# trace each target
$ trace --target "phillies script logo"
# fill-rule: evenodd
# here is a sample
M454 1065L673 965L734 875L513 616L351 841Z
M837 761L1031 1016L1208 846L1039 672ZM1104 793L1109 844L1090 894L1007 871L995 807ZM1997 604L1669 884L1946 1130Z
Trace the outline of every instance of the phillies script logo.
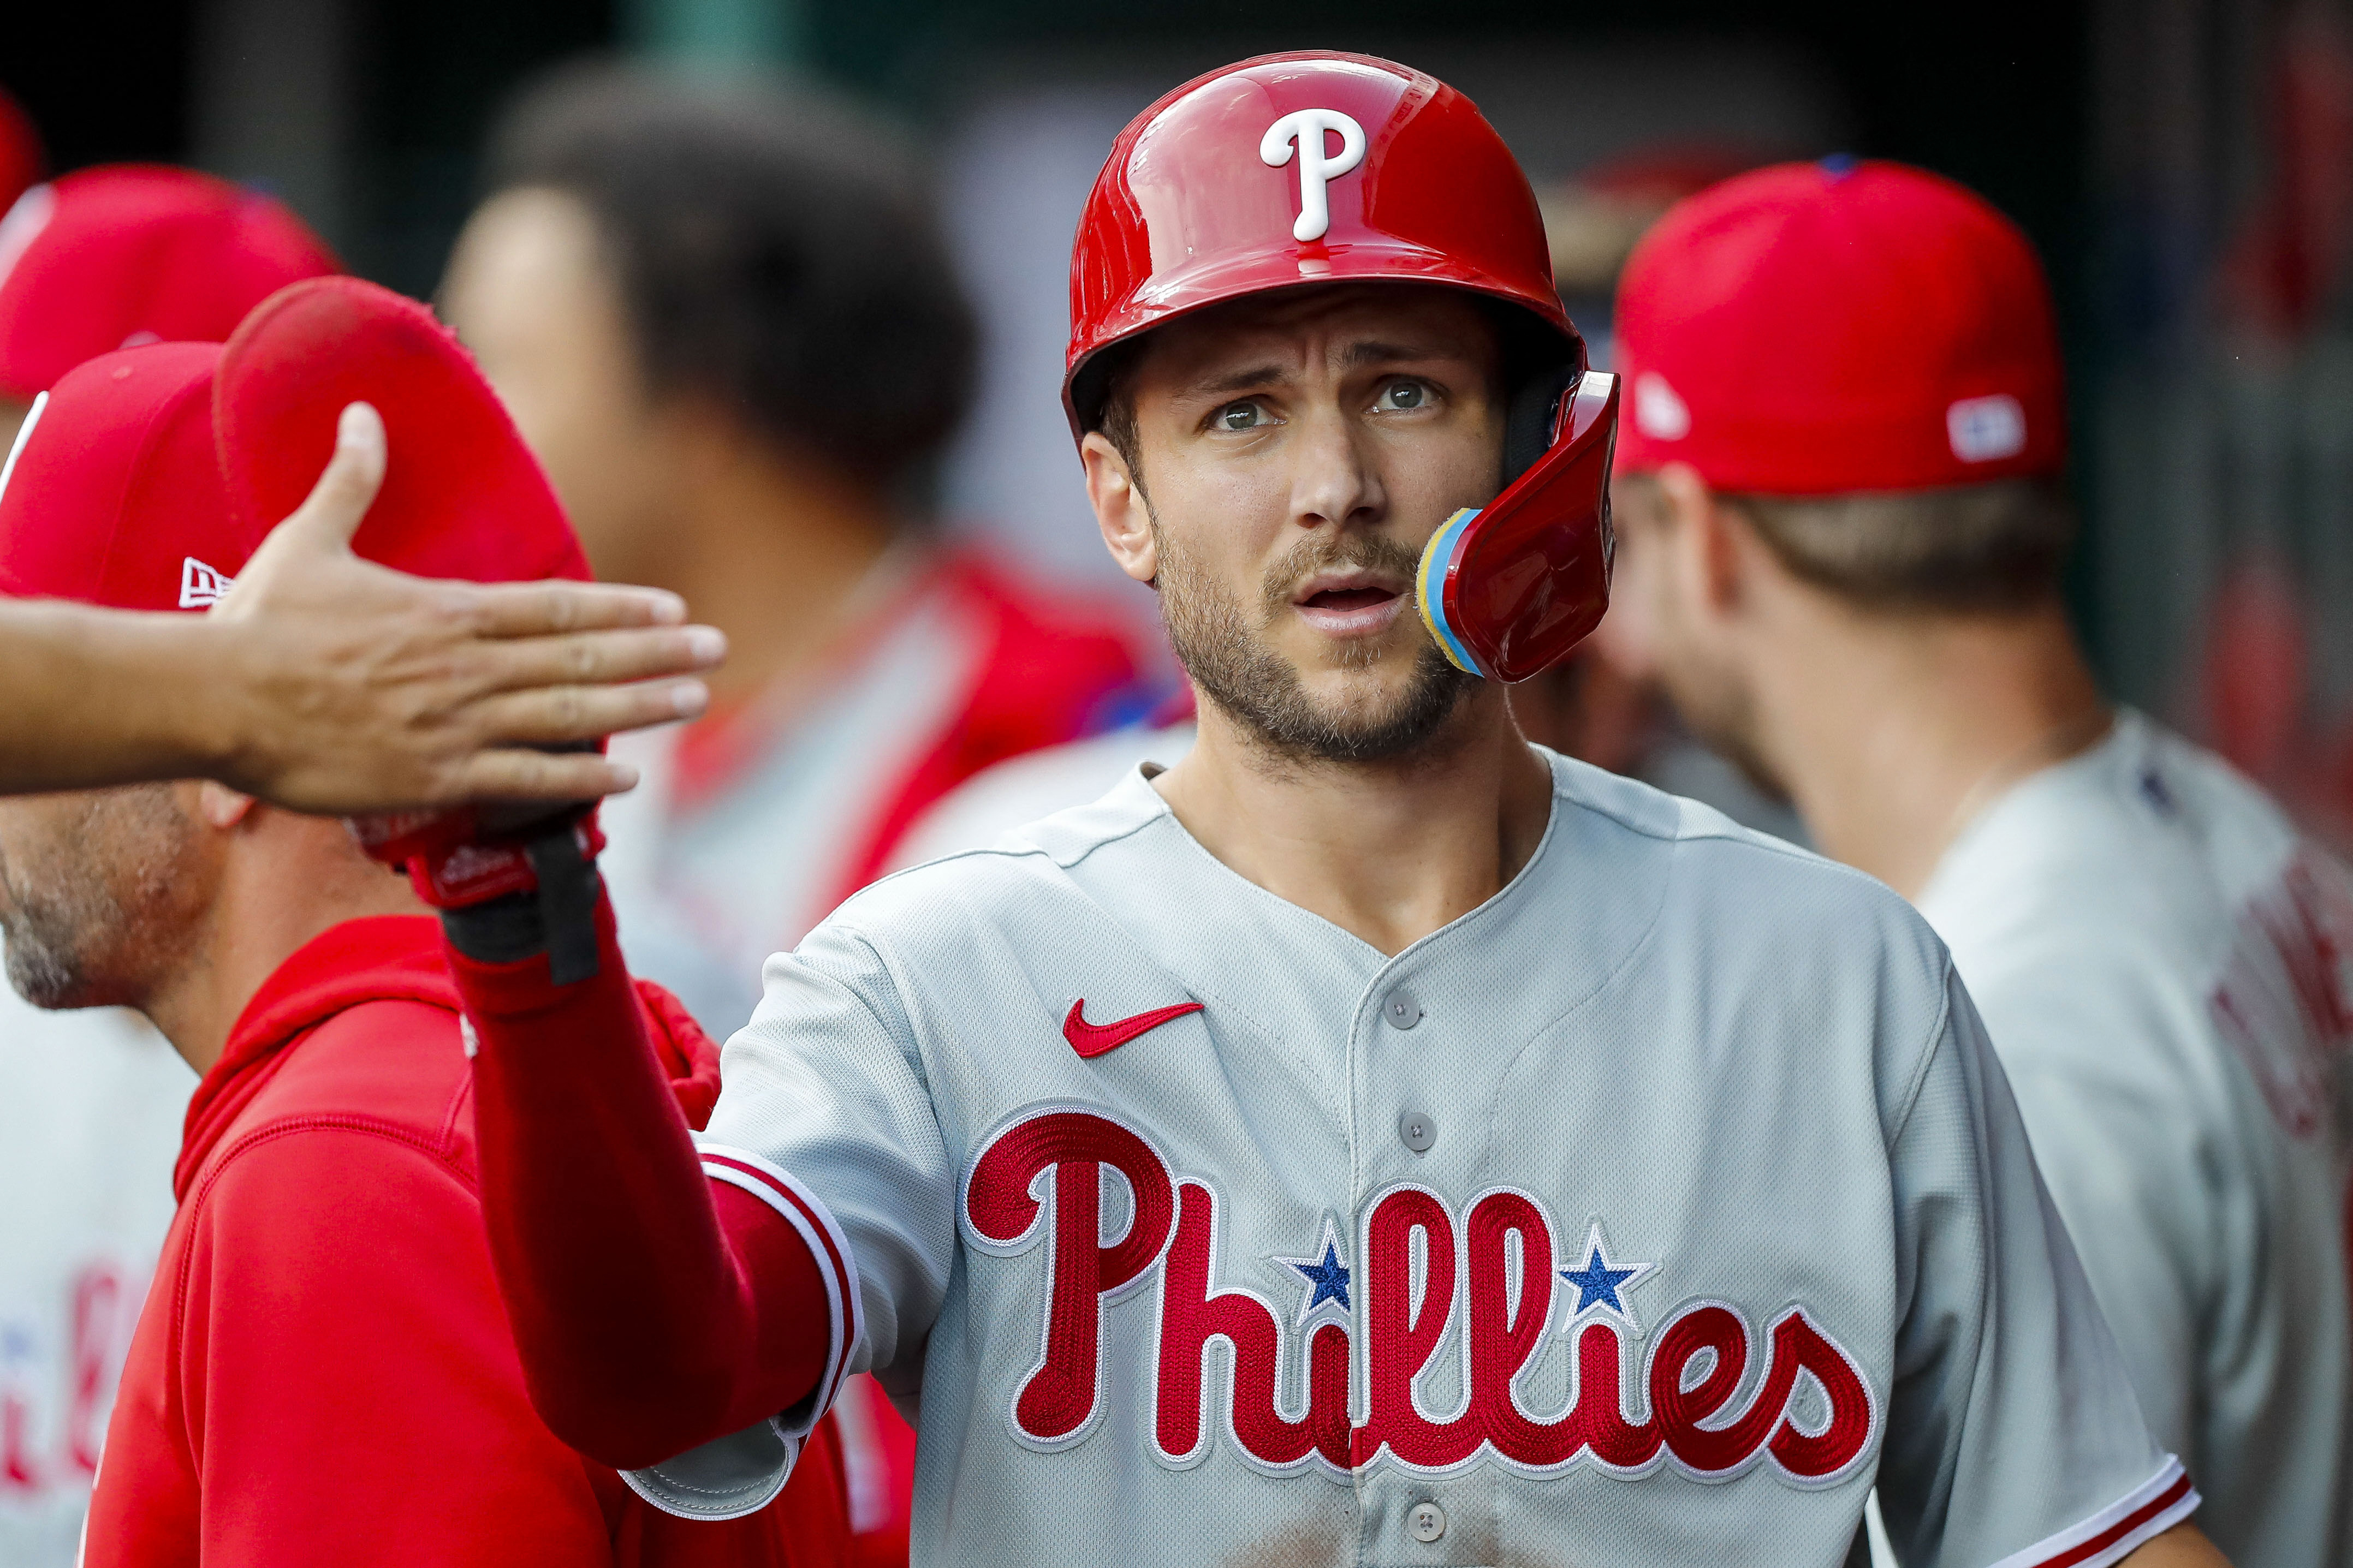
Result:
M1399 1184L1376 1195L1356 1233L1356 1287L1331 1224L1310 1257L1280 1259L1306 1281L1303 1306L1289 1320L1263 1295L1219 1283L1219 1199L1203 1180L1178 1176L1144 1134L1099 1112L1058 1107L1028 1113L992 1138L975 1162L963 1192L965 1234L978 1250L1004 1258L1043 1249L1049 1282L1040 1360L1017 1390L1008 1415L1015 1437L1033 1448L1054 1450L1082 1441L1102 1415L1102 1325L1105 1304L1152 1287L1159 1293L1152 1426L1158 1458L1178 1467L1206 1458L1219 1411L1207 1368L1213 1341L1230 1348L1221 1423L1248 1463L1279 1474L1313 1467L1337 1477L1386 1460L1418 1472L1446 1472L1490 1460L1539 1476L1583 1463L1617 1477L1640 1478L1668 1463L1699 1479L1726 1479L1762 1463L1796 1486L1831 1485L1851 1475L1875 1438L1880 1406L1859 1365L1798 1306L1758 1331L1735 1304L1709 1300L1683 1304L1645 1339L1623 1294L1650 1267L1612 1267L1598 1224L1574 1252L1535 1195L1499 1186L1459 1209L1426 1187ZM1554 1353L1572 1361L1565 1408L1531 1410L1519 1386ZM1451 1339L1461 1362L1456 1410L1431 1410L1418 1386ZM1102 1209L1106 1171L1115 1172L1132 1197L1124 1231L1106 1240ZM1352 1376L1362 1387L1362 1424L1349 1419ZM1285 1381L1304 1391L1293 1409L1281 1402Z

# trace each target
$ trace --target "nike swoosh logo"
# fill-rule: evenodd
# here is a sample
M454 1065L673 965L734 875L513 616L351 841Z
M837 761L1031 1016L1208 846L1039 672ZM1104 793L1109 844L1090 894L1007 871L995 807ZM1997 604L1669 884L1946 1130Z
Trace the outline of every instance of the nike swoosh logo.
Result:
M1107 1053L1145 1033L1180 1016L1204 1010L1201 1003L1192 1002L1156 1008L1103 1025L1089 1024L1082 1016L1083 997L1071 1005L1062 1026L1064 1037L1081 1058L1091 1059Z

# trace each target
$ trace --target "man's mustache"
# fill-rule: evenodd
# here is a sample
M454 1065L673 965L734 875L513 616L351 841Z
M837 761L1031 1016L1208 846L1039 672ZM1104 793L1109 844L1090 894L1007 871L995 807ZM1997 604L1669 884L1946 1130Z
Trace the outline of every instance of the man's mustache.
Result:
M1270 624L1291 605L1298 585L1317 574L1328 571L1370 570L1399 575L1410 583L1419 568L1419 553L1382 535L1312 533L1303 538L1266 572L1262 585L1262 610Z

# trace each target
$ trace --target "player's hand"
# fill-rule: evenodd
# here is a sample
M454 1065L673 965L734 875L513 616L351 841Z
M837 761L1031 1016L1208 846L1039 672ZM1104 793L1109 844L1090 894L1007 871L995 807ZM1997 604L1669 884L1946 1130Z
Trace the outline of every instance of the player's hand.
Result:
M719 663L725 643L715 628L685 626L683 601L659 590L565 582L488 585L414 578L358 559L349 544L382 482L386 460L383 423L367 404L343 409L334 454L305 503L271 532L212 614L221 625L227 666L209 741L222 781L294 810L343 815L426 807L475 799L584 800L631 788L635 771L591 752L541 750L695 715L708 704L708 689L691 675Z

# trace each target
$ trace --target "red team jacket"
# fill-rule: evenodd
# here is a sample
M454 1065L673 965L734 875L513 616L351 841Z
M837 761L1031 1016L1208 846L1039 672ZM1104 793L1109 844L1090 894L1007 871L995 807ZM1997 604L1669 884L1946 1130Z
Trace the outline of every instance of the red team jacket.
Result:
M128 1355L89 1516L85 1562L93 1568L163 1568L166 1565L576 1564L721 1568L833 1568L848 1560L848 1522L837 1447L822 1426L783 1496L762 1513L727 1524L677 1522L637 1499L616 1474L558 1442L533 1410L491 1265L477 1184L472 1081L436 920L396 915L343 922L298 950L253 996L191 1103L174 1185L180 1205ZM664 992L639 990L684 1115L700 1127L719 1088L716 1048Z

